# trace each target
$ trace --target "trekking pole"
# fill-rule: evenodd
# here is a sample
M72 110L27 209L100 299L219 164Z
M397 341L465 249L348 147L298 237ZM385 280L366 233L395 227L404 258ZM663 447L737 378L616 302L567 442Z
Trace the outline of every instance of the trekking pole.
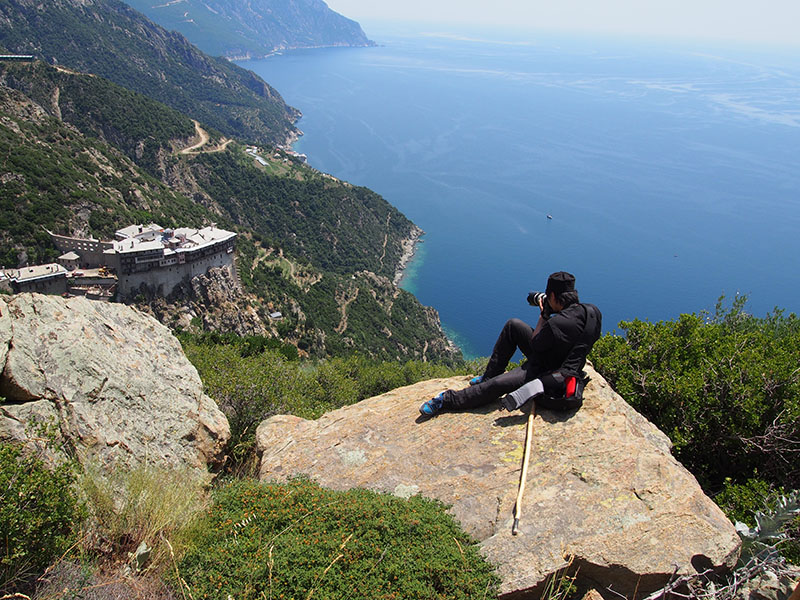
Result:
M524 451L522 469L520 479L518 492L514 509L514 520L512 530L512 535L517 535L519 531L519 523L521 512L521 507L527 476L527 471L529 459L531 442L533 434L533 426L535 414L535 405L531 401L531 408L527 422L525 446Z

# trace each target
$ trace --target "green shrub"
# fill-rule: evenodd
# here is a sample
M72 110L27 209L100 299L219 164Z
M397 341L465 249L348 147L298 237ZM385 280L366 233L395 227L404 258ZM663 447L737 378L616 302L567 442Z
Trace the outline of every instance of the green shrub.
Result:
M74 466L65 463L50 470L39 457L25 455L20 447L0 442L0 559L0 590L21 586L30 576L42 571L46 566L69 546L73 523L80 518L82 510L73 493L72 486L75 480Z
M592 355L595 367L623 397L667 434L673 440L676 457L692 471L706 491L713 494L721 490L727 478L738 485L757 477L776 487L797 488L800 484L800 464L795 457L800 437L800 320L794 315L785 315L779 310L760 319L743 312L745 298L737 298L730 309L723 309L721 300L714 315L683 314L677 320L652 323L638 320L620 323L627 336L606 335L595 345Z
M309 419L316 419L326 412L421 380L471 373L467 367L456 368L422 361L394 362L377 360L358 355L315 362L302 362L288 357L282 346L276 349L268 338L240 338L232 334L207 333L197 336L181 333L179 337L187 357L197 369L207 393L216 401L227 417L231 428L230 451L233 460L230 467L235 470L251 471L255 457L255 429L265 419L276 414L290 414Z
M307 479L296 479L287 484L264 485L242 480L217 490L209 515L197 525L194 541L177 568L194 599L232 597L241 600L269 598L372 599L404 598L449 599L495 597L498 580L492 568L480 555L476 546L445 511L440 503L417 496L407 500L363 490L336 492L323 489Z
M714 497L715 502L719 505L731 521L740 521L751 527L756 525L754 511L769 506L769 501L772 491L769 484L765 480L753 478L741 484L733 483L730 479L726 480L724 490Z

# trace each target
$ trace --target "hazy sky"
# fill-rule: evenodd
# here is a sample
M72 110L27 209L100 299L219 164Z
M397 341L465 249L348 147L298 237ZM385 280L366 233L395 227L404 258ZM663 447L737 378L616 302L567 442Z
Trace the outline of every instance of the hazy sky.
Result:
M800 0L326 0L331 9L358 21L381 20L424 21L433 23L509 25L559 31L584 31L604 33L626 33L680 37L721 39L799 45L800 41Z

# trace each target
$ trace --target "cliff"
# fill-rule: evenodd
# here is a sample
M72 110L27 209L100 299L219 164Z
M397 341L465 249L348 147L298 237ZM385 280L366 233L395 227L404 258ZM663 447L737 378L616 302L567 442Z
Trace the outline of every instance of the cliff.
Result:
M127 3L167 29L178 31L204 51L212 55L235 58L261 57L281 49L338 46L364 46L375 45L367 37L359 24L333 11L321 0L253 0L249 2L234 0L186 0L182 2L155 4L149 0L126 0Z
M119 0L54 0L42 3L35 0L0 0L0 39L7 52L32 55L51 64L100 76L165 104L227 135L265 144L280 144L296 131L293 123L300 113L285 104L279 93L253 73L222 59L209 56L194 47L181 35L158 26Z

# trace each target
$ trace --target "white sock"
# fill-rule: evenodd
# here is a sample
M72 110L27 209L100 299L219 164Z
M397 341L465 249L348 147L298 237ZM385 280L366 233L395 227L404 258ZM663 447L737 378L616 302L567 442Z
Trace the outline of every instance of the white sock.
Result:
M536 379L527 383L508 395L515 401L515 408L518 408L527 402L531 398L544 392L543 384L540 379Z

